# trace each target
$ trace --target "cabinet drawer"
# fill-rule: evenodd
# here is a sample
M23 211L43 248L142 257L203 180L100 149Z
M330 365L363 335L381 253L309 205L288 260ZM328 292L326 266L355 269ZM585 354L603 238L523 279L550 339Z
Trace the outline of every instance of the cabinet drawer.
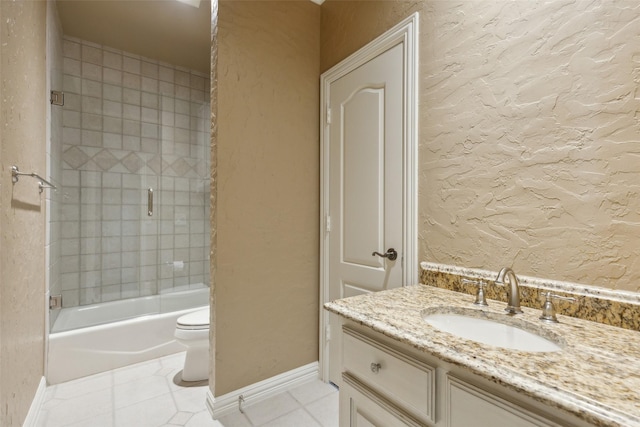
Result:
M417 420L394 405L379 396L347 373L343 373L343 383L340 389L340 427L425 427L425 424Z
M448 374L446 378L445 389L445 409L446 427L466 427L470 426L481 427L508 426L513 427L561 427L560 425L540 416L477 387L452 376Z
M373 340L345 326L343 330L343 364L344 370L366 384L380 394L395 402L421 418L434 423L434 411L435 369L423 362L403 354L394 349Z

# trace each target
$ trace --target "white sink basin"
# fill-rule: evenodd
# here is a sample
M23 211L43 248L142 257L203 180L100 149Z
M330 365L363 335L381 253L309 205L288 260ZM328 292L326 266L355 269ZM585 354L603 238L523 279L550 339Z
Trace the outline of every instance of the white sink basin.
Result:
M445 313L441 312L425 313L423 317L427 323L437 329L465 339L492 346L528 352L554 352L561 351L562 347L555 342L539 335L516 326L504 323L495 318L487 318L487 313L477 310L467 310L463 313ZM528 323L520 321L520 325Z

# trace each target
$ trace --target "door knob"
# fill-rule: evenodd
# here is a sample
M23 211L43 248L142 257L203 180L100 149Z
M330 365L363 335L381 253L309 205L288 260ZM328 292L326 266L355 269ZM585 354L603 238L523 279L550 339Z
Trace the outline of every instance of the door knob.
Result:
M374 251L371 256L376 256L376 255L384 258L388 258L391 262L392 261L396 260L398 255L396 250L394 248L390 248L385 252L387 253L383 254Z

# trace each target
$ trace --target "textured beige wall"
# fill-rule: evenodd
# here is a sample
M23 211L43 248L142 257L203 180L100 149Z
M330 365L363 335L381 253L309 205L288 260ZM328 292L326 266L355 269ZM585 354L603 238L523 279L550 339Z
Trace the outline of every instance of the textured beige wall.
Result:
M323 4L321 10L321 54L320 63L322 72L327 70L359 49L414 12L422 10L426 5L421 1L358 1L326 0Z
M318 261L319 161L318 93L320 7L310 2L223 2L219 7L218 81L218 120L217 267L215 283L215 347L215 395L220 395L318 360Z
M322 7L322 71L328 68L413 11L420 10L420 111L419 230L420 260L493 270L509 264L520 274L640 292L640 130L638 116L640 105L640 3L631 0L557 1L515 1L477 0L473 1L371 2L325 2Z
M15 185L11 185L10 168L14 163L24 171L45 172L45 133L46 80L45 53L46 3L41 1L1 1L0 82L0 159L1 163L0 188L0 426L19 426L23 423L43 373L45 320L44 315L45 272L44 249L44 197L39 197L37 183L33 178L23 178Z

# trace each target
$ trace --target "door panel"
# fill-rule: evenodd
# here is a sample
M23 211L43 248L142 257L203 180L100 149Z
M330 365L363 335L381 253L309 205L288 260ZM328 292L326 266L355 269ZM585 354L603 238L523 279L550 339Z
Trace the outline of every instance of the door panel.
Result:
M342 286L344 294L343 297L345 298L359 295L369 293L369 292L364 285L343 282Z
M330 129L330 149L331 155L330 178L330 214L332 221L332 232L330 238L330 299L340 298L345 294L339 285L341 281L361 283L368 291L377 291L402 285L402 253L394 262L372 255L373 251L383 252L392 247L398 250L402 247L402 118L403 103L402 82L402 46L398 45L370 61L332 84L330 90L330 108L334 117Z
M342 107L340 120L343 126L342 149L343 166L341 171L343 178L342 189L342 233L343 239L342 262L370 267L385 268L379 259L371 256L371 248L380 248L384 243L384 208L382 204L384 177L384 136L382 127L384 119L384 88L379 89L366 89L356 92L352 98L347 100Z
M370 292L374 292L401 286L403 278L402 270L403 226L403 108L404 104L403 83L403 46L398 44L330 84L328 99L332 118L329 128L330 165L329 170L329 213L331 220L331 230L329 238L329 300ZM329 353L329 380L340 386L340 318L330 315L332 334ZM385 253L391 247L399 253L395 261L372 255L374 251Z

